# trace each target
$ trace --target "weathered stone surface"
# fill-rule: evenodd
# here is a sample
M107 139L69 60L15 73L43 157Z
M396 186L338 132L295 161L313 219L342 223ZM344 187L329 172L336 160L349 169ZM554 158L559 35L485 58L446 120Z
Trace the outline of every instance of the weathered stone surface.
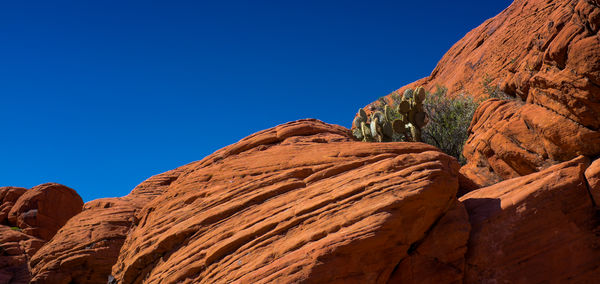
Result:
M452 207L434 226L423 241L409 251L409 257L405 258L395 269L390 279L387 283L421 284L430 283L434 284L443 283L461 283L464 276L465 256L470 229L469 217L462 203L455 201Z
M501 180L529 174L546 168L551 165L572 159L579 155L598 156L600 152L600 41L598 34L600 27L600 6L597 0L552 1L534 0L515 0L507 9L470 32L447 52L430 76L402 88L391 94L401 94L407 88L422 85L431 90L439 85L448 87L450 96L460 93L482 96L484 89L483 83L485 79L493 79L488 87L495 87L520 100L511 102L491 101L481 105L473 122L471 138L463 150L468 163L462 173L479 186L488 186Z
M579 155L585 155L592 156L600 153L600 132L591 130L535 104L524 104L513 101L504 101L495 99L484 102L476 112L470 127L470 135L463 152L468 162L461 171L473 180L478 181L480 186L487 186L504 179L527 175L546 168L554 164L571 159Z
M589 120L590 124L598 126L598 119L592 116L599 111L598 98L592 92L597 94L600 83L600 42L596 35L599 29L600 8L597 0L562 0L554 1L532 0L516 0L510 6L495 17L486 21L468 33L444 55L430 76L403 87L393 93L401 94L407 88L422 85L431 91L438 85L447 87L450 95L463 92L476 96L482 95L484 91L483 81L487 78L492 80L491 87L498 86L505 92L526 98L531 94L537 97L544 96L555 91L559 92L547 96L549 100L558 103L548 107L554 109L564 103L565 96L574 102L594 103L589 105L570 105L581 111L573 113L559 112L579 120Z
M18 199L26 190L25 188L15 187L0 187L0 224L7 225L11 225L8 221L8 214ZM16 224L11 224L15 226Z
M147 204L138 214L140 221L128 236L112 272L118 283L208 283L237 281L243 283L291 283L300 281L316 283L365 283L386 282L396 265L405 258L410 247L425 238L432 226L456 201L458 165L456 160L427 145L419 143L365 143L351 141L348 129L314 120L301 120L259 132L192 164L174 181L164 193Z
M472 227L466 258L467 264L464 283L595 283L600 277L600 237L600 224L587 189L584 172L590 160L582 156L573 160L553 166L543 171L525 176L504 181L494 185L476 190L460 198L469 213Z
M600 159L596 159L585 172L585 176L587 180L589 188L590 194L592 197L595 206L600 209Z
M44 244L43 240L30 236L19 231L3 225L0 225L0 283L23 284L29 283L30 275L27 262L34 253Z
M135 220L135 213L151 200L162 193L179 175L186 166L154 176L137 186L129 195L119 198L107 198L91 201L85 204L83 211L69 220L47 245L35 254L30 262L33 278L31 283L106 283L127 235Z
M80 196L71 188L55 183L47 183L31 188L21 195L8 214L9 223L14 224L23 230L23 233L49 241L54 235L70 218L78 213L82 211L83 202Z

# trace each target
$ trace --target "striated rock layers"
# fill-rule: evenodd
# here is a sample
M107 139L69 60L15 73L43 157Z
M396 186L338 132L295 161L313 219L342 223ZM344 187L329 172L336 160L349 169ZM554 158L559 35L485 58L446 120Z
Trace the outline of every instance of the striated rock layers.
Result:
M366 143L351 141L348 129L314 120L304 120L285 124L250 136L209 156L203 160L189 165L163 194L146 205L139 214L140 219L127 237L112 273L117 283L292 283L299 282L322 283L381 283L387 281L401 262L417 247L427 258L432 248L450 249L466 246L466 238L459 237L443 243L427 241L428 233L437 232L431 227L438 221L454 228L452 220L463 218L462 226L468 222L464 208L456 203L458 165L456 160L427 145L419 143ZM456 255L440 259L461 267L461 250ZM462 278L462 271L458 268L452 275Z
M572 159L579 155L595 156L600 154L600 36L600 0L557 0L553 1L531 0L517 0L501 13L470 32L446 53L430 76L400 89L393 93L402 93L405 88L423 85L430 90L439 85L448 87L450 95L464 92L478 97L484 92L483 81L487 79L491 80L490 87L495 87L520 100L510 101L489 101L480 106L471 126L471 135L463 152L469 163L460 171L480 186L490 185L501 180L526 175L546 168L551 165Z
M83 200L73 189L56 183L47 183L28 189L13 187L0 187L0 283L29 283L31 278L28 263L31 258L42 246L46 241L50 240L63 225L73 216L82 211Z
M44 244L44 240L28 235L8 226L0 225L0 283L25 284L29 283L30 278L30 274L28 266L28 261L37 250Z
M21 195L13 206L8 215L9 224L13 224L22 229L25 234L40 238L46 241L50 240L63 225L73 216L81 212L83 206L83 202L80 196L72 189L60 184L52 183L47 183L32 188L26 191Z
M91 201L85 204L83 211L67 222L51 241L36 253L30 261L33 277L31 283L106 283L111 272L112 265L116 262L118 255L127 235L135 220L135 213L151 200L162 193L172 181L176 179L185 167L185 166L150 178L139 185L127 196L119 198L107 198Z
M469 213L472 229L466 259L467 265L464 283L596 283L600 277L600 219L594 207L584 174L589 162L589 158L579 157L570 161L559 164L537 173L509 180L471 192L461 198Z
M457 199L459 173L457 161L431 146L420 143L368 143L352 141L348 129L314 120L301 120L256 133L201 160L150 178L124 197L95 200L86 204L83 211L69 220L49 242L0 225L0 283L193 283L490 283L494 282L527 283L564 282L591 283L600 278L600 221L594 199L597 195L600 159L593 162L582 156L538 172L475 190ZM4 187L3 192L24 190Z

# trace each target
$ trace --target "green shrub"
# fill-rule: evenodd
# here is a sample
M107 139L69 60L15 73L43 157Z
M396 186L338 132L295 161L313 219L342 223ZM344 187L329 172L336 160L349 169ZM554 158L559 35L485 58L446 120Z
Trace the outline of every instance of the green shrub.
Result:
M515 98L510 96L502 91L498 85L494 85L492 84L493 80L494 79L487 74L485 74L481 82L481 86L483 89L483 93L488 96L486 97L489 98L495 98L503 100L512 100L517 98Z
M448 97L447 88L438 85L434 93L427 93L426 98L422 105L427 117L427 123L421 130L421 137L423 142L437 147L445 153L455 157L461 165L465 164L466 160L462 154L463 149L468 137L468 129L472 120L474 113L482 100L474 98L467 94L461 94ZM392 121L403 116L399 114L398 107L404 99L405 95L395 94L391 95L391 102L389 103L383 98L379 98L377 103L372 106L372 111L389 114L390 112ZM516 99L502 92L498 86L492 86L492 79L486 75L481 82L485 96L481 99L495 98L505 100L513 100ZM358 124L362 121L368 122L368 118L364 115L361 121L360 116L356 116L353 125L353 131L354 135L358 140L369 141L376 141L363 134ZM410 137L410 134L401 134L401 132L394 131L393 135L386 139L381 139L377 141L387 142L408 141L420 141ZM370 130L364 128L364 132ZM386 105L388 109L386 112Z
M22 229L18 227L9 227L13 230L18 231L22 231Z
M468 137L468 130L474 113L480 102L467 95L458 95L451 98L447 96L447 88L438 86L436 91L428 95L424 103L425 110L429 119L428 124L424 127L422 135L424 142L437 147L447 154L455 157L461 165L465 164L466 160L462 154L463 148Z

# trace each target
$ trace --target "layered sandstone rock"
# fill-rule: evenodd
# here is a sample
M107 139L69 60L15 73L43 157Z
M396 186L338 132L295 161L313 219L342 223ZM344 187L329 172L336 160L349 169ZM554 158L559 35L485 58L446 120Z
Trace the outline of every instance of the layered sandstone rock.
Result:
M422 84L431 91L438 85L448 87L449 94L467 93L474 96L482 96L484 90L483 81L492 80L488 87L496 88L520 99L510 102L490 101L480 106L471 126L472 134L463 152L469 164L460 172L479 187L487 186L499 181L536 172L551 165L572 159L579 155L598 156L600 151L600 39L597 35L600 28L600 5L598 0L553 1L533 0L516 0L510 7L470 32L446 53L430 76L400 89L389 95L400 94L407 88Z
M7 227L9 226L0 225L0 283L23 284L29 283L30 278L30 274L28 266L28 261L35 252L44 244L44 240L39 239L28 235L21 232L15 228Z
M595 205L600 210L600 159L596 159L585 172L585 174L588 184L589 190Z
M70 218L80 212L83 206L83 202L80 196L72 189L63 185L52 183L46 183L32 188L23 193L11 209L8 215L8 222L22 229L24 233L47 241L51 239L54 235Z
M0 283L29 283L31 278L28 262L47 240L51 239L58 230L74 215L81 211L83 203L80 196L72 189L56 183L49 183L40 185L28 190L24 188L12 187L0 187Z
M8 215L10 211L20 196L24 194L26 190L25 188L17 187L0 187L0 224L9 225L8 219Z
M420 284L461 283L464 277L465 265L465 255L471 227L469 221L468 215L463 204L456 200L452 207L435 225L427 235L420 243L416 243L409 251L409 256L400 262L395 269L387 283Z
M538 98L547 97L546 102L556 103L549 107L559 109L566 93L572 103L579 102L577 108L581 112L571 113L572 118L578 120L583 118L577 113L586 113L586 117L591 119L590 123L599 123L592 115L598 112L598 105L584 106L580 103L592 102L588 98L593 98L600 84L600 43L596 35L600 27L600 5L598 0L558 0L554 1L532 0L515 0L511 5L495 17L488 20L468 33L445 54L429 76L399 89L391 94L401 94L406 89L421 85L432 91L437 86L446 86L450 94L467 93L476 96L482 95L484 91L484 79L492 80L491 87L497 86L506 93L526 99L530 93ZM566 108L562 114L567 115Z
M135 213L151 200L162 193L179 175L186 166L151 177L139 185L127 196L119 198L107 198L91 201L86 203L82 212L69 220L47 245L35 254L30 262L33 278L31 283L106 283L111 273L111 269L117 260L118 255L127 235L135 220Z
M457 219L461 212L444 214L456 205L455 195L458 187L456 160L427 145L419 143L365 143L351 141L348 129L312 120L301 120L259 132L219 151L199 162L192 164L175 180L163 194L152 201L138 214L140 221L127 237L112 273L118 283L206 283L238 281L242 283L290 283L301 281L316 283L355 282L367 283L387 281L397 264L407 257L409 251L424 239L437 219ZM458 238L457 243L443 244L432 242L431 247L462 247L466 239ZM449 262L460 261L461 256L447 258Z
M526 176L512 179L468 193L459 199L464 203L469 214L472 227L466 258L467 264L465 275L465 283L595 283L600 277L600 237L600 223L589 194L584 172L589 163L589 158L579 157L573 160L553 166L543 171Z

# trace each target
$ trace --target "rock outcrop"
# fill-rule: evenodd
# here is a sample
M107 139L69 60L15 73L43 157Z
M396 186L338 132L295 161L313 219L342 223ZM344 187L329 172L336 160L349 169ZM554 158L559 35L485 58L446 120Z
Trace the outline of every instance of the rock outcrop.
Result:
M427 234L426 238L409 249L409 257L405 258L395 269L387 283L418 284L424 284L429 283L433 284L446 283L461 283L464 277L465 267L465 255L471 227L469 221L468 215L462 203L455 201L454 205L446 213L433 227Z
M467 219L463 207L457 207L455 195L458 187L458 165L456 160L427 145L419 143L365 143L352 141L348 130L314 120L304 120L285 124L253 135L223 149L192 165L175 180L163 194L150 202L139 214L140 219L127 238L112 273L117 283L206 283L238 281L242 283L291 283L301 281L314 283L357 282L386 282L396 267L418 243L423 243L436 221L463 217L463 226ZM467 239L457 237L456 242L432 243L430 247L464 247ZM461 255L447 259L460 262ZM454 207L457 213L444 213Z
M32 283L106 283L111 273L111 268L116 262L121 248L130 229L133 225L135 220L135 214L152 199L159 195L181 174L185 166L152 177L137 186L129 195L119 198L107 198L95 200L86 203L82 212L69 220L47 245L35 254L29 263L32 269Z
M600 210L600 159L596 159L585 172L585 175L587 180L590 193L595 206Z
M10 211L20 196L24 194L27 189L19 187L0 187L0 224L9 225L8 219L8 215Z
M81 212L83 206L83 202L80 196L72 189L63 185L52 183L47 183L32 188L24 192L18 199L8 214L8 219L9 223L21 228L25 234L40 238L46 241L50 240L59 229L73 216Z
M459 170L458 161L423 143L366 143L353 141L348 129L310 119L287 123L252 135L197 162L149 178L125 197L100 199L84 204L74 190L58 184L46 184L30 189L0 186L0 283L298 283L593 283L600 279L600 114L600 0L516 0L510 7L466 35L442 59L430 76L398 90L423 85L430 90L439 84L448 87L450 95L463 92L479 97L483 92L483 82L516 98L512 100L491 99L481 104L474 117L464 154L469 162Z
M35 252L44 244L44 240L39 239L28 235L21 232L15 228L7 227L9 226L0 225L0 283L23 284L29 283L30 278L30 274L28 266L28 261Z
M510 102L490 101L480 106L471 126L472 134L463 152L469 163L461 172L479 186L487 186L499 181L536 172L554 164L572 159L579 155L595 156L600 154L600 39L597 34L600 29L600 5L598 0L554 1L530 0L516 0L510 7L470 32L446 53L430 76L400 89L393 93L401 94L406 88L422 85L431 90L439 85L447 87L450 94L466 93L481 97L484 91L483 81L490 80L488 88L496 88L520 99Z
M471 192L460 198L469 213L472 228L466 258L467 264L464 283L596 283L600 277L600 220L592 203L584 175L584 171L589 164L589 158L579 157L573 160L556 165L540 172L509 180Z
M31 278L28 262L47 240L51 239L58 230L74 215L80 212L83 202L81 198L74 190L62 185L54 183L46 183L30 189L15 187L0 187L0 283L29 283Z

